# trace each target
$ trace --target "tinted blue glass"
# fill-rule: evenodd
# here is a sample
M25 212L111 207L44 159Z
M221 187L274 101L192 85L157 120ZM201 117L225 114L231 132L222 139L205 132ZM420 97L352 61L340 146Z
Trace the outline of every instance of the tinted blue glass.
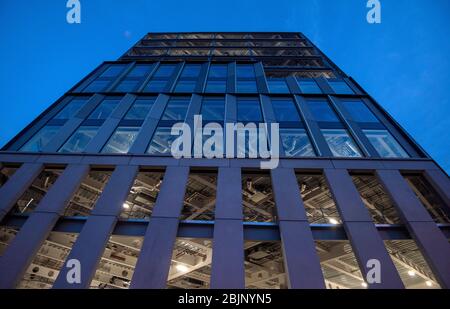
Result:
M174 65L162 64L164 65L160 65L153 77L155 77L162 78L162 77L166 78L170 77L173 73L175 68L175 65Z
M87 99L74 99L68 103L54 118L55 119L69 119L75 116L77 113L84 105L87 101Z
M167 81L165 80L151 80L146 86L144 91L153 92L159 92L163 91L167 83Z
M198 77L199 74L201 69L201 65L193 64L188 64L184 66L181 76L183 78L194 78Z
M299 80L298 82L300 89L303 93L312 94L319 94L323 92L321 90L315 81L309 81Z
M329 147L332 152L333 156L338 157L360 157L362 156L359 149L353 140L349 135L346 130L342 129L325 129L321 131L324 137L327 142Z
M148 65L138 64L129 72L127 76L130 77L142 77L146 76L149 72L153 65Z
M196 85L196 81L190 80L179 80L175 88L175 92L193 92L195 89Z
M109 85L110 85L111 81L107 80L95 80L86 87L83 91L84 92L101 92L106 90Z
M201 113L204 121L224 121L224 117L225 103L223 99L204 99L202 105Z
M144 120L152 107L155 100L153 99L137 99L133 104L132 106L125 116L124 119L131 120Z
M354 94L353 90L343 81L328 81L329 84L335 93L340 94Z
M279 122L300 122L301 120L297 109L293 100L289 99L282 99L278 100L276 99L272 99L272 104L274 111L276 119Z
M84 151L86 147L93 137L97 134L99 127L89 126L83 126L78 129L60 149L59 152L68 153L73 153L80 152Z
M284 79L276 80L271 79L271 80L266 81L268 82L269 91L272 93L290 93L289 88L285 80Z
M206 90L204 91L211 93L222 93L226 92L226 81L221 81L223 80L216 81L212 80L207 82Z
M136 91L138 86L141 82L138 80L123 80L115 89L116 92L131 92Z
M254 93L258 92L257 90L257 86L256 81L237 81L237 92L246 93Z
M135 140L136 139L140 129L140 127L120 127L116 129L116 130L102 150L102 153L127 153Z
M348 112L353 120L357 122L363 122L378 123L379 121L376 117L369 109L365 104L364 102L359 100L355 101L351 100L349 101L345 101L345 99L342 103L344 107Z
M119 100L109 99L107 99L100 103L100 104L91 114L88 118L91 119L104 119L108 118L117 106L118 106Z
M43 149L50 141L56 134L60 128L59 126L45 126L37 133L20 149L21 151L36 152L42 151Z
M310 111L313 116L313 120L320 122L339 122L339 120L337 116L333 110L332 110L327 101L307 101L307 104Z
M386 158L408 158L409 156L405 151L400 145L387 130L363 130L363 131L380 156Z
M117 65L112 64L99 76L102 77L115 77L119 75L123 70L125 67L126 66L121 64Z
M160 155L167 155L171 154L171 146L173 142L177 137L176 135L171 135L171 127L158 127L153 137L150 145L147 151L149 154Z
M178 99L171 99L168 104L164 113L162 120L184 120L186 116L187 111L189 104L189 98L182 99L180 98Z
M236 68L236 73L238 78L255 78L254 66L252 65L237 65Z
M304 129L280 129L280 137L286 157L312 157L316 155L311 144L309 138Z
M238 100L237 109L238 121L253 121L257 122L258 121L262 121L262 115L259 100L257 99L240 99Z
M220 65L212 64L210 67L208 78L226 78L227 76L227 66L225 65Z

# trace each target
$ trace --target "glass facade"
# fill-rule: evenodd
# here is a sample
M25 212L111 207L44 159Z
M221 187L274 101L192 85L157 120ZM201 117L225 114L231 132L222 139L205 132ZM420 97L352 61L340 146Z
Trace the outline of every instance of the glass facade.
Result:
M92 126L81 126L69 139L60 149L59 152L66 153L72 153L83 152L90 141L94 138L98 131L100 127Z

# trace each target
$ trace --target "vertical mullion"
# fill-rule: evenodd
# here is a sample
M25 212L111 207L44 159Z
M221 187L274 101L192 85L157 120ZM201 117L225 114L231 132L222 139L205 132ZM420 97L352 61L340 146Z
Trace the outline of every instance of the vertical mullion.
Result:
M381 283L373 283L367 282L369 288L391 288L398 289L405 288L396 269L385 247L382 239L371 218L369 213L362 200L350 176L346 170L332 169L325 169L324 172L326 179L342 220L345 230L354 252L360 269L365 282L370 269L367 265L369 260L375 259L380 262L380 273Z
M283 251L283 258L285 262L286 275L288 279L288 287L294 289L311 288L325 288L325 284L319 260L303 203L294 171L293 169L278 168L271 170L272 184L277 212Z
M376 170L377 176L388 194L391 198L403 222L420 249L442 288L450 288L450 246L446 238L409 186L398 170Z
M84 225L73 247L54 284L53 288L58 289L72 288L77 289L89 288L92 279L105 248L107 242L113 230L122 210L122 206L128 195L138 170L137 166L123 166L116 167L102 193L98 200L94 209ZM69 283L66 278L70 269L66 266L68 261L74 259L79 260L81 267L81 283Z
M160 190L145 235L140 255L135 268L130 288L138 289L149 288L157 288L161 289L166 287L173 249L177 234L179 221L179 217L181 213L189 172L189 167L167 167Z
M82 181L89 171L89 165L69 165L60 176L41 201L22 227L0 260L0 288L15 288L23 276L28 266L62 214L70 199L77 189Z
M210 284L211 288L220 289L224 289L228 288L239 289L245 288L244 251L244 243L243 220L242 201L241 172L240 168L219 168L218 174L217 189L213 245L211 280Z

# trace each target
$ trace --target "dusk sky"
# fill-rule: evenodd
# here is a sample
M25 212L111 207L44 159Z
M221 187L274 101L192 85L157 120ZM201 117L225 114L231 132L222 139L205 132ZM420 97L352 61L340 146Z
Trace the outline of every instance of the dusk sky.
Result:
M81 0L81 24L67 24L66 19L66 0L0 0L0 35L2 41L0 51L0 108L0 142L2 146L82 78L104 61L117 59L147 32L172 31L297 31L305 34L346 73L351 76L389 112L435 160L450 173L450 99L448 95L450 84L450 0L382 0L382 23L374 25L366 22L366 0L310 0L244 1L240 0L216 1L177 1L135 0L131 1Z

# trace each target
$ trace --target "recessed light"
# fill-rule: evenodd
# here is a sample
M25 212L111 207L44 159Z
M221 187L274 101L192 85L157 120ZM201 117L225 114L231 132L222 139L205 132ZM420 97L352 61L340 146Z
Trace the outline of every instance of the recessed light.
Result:
M426 285L429 287L432 287L433 285L432 281L428 281L430 280L426 281Z
M177 270L181 272L186 272L190 269L186 266L181 264L177 264L176 267Z
M123 206L124 209L129 209L130 207L130 205L126 203L124 203Z
M329 223L336 225L340 223L334 218L329 218L328 221L329 219Z
M414 277L416 274L414 271L410 270L409 269L408 274L410 277Z

